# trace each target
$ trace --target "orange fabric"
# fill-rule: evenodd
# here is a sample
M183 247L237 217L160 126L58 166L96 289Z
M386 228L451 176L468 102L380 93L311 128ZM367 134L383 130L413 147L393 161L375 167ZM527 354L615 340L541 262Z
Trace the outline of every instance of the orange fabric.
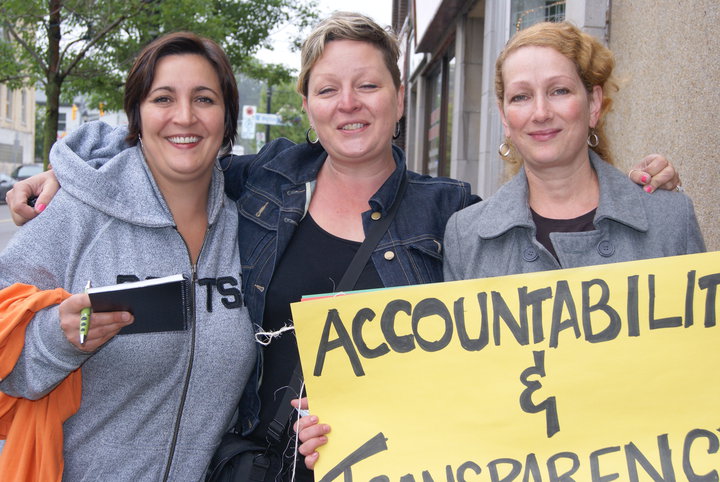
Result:
M0 392L0 439L7 439L0 455L0 481L61 481L63 470L63 423L79 409L81 398L81 372L78 368L66 378L51 392L39 400L33 400L12 397ZM48 306L59 303L71 295L60 288L42 292L34 286L15 284L0 291L0 378L6 377L12 370L24 346L26 327L36 312Z

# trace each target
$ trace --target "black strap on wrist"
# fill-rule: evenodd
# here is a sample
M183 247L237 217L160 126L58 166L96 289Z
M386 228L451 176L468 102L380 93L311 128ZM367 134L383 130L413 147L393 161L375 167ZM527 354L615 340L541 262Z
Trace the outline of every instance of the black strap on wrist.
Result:
M295 398L301 398L302 378L300 363L298 362L296 365L287 387L284 392L285 392L275 416L272 421L268 426L267 431L267 440L273 445L277 445L282 440L282 436L285 431L288 424L292 408L290 401Z

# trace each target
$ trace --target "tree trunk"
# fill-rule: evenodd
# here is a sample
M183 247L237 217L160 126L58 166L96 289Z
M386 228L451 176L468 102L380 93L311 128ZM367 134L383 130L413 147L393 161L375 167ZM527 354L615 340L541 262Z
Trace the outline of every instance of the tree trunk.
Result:
M43 152L43 161L45 169L48 167L50 150L57 138L57 134L59 111L60 95L63 79L59 71L60 61L61 17L60 13L62 6L62 0L50 0L49 5L48 38L48 71L46 77L46 95L47 99L44 131Z
M45 91L47 100L46 101L45 123L43 133L43 161L45 169L48 169L49 157L49 153L52 146L57 139L59 112L59 104L61 87L61 83L56 75L51 78L48 78Z

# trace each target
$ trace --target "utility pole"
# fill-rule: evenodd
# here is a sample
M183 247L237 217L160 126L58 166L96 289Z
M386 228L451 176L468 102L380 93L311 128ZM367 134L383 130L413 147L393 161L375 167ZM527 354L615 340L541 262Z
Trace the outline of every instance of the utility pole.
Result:
M267 94L266 103L266 113L270 114L272 113L271 109L272 99L272 86L268 80ZM267 143L269 143L271 139L270 136L270 124L266 124L265 141Z

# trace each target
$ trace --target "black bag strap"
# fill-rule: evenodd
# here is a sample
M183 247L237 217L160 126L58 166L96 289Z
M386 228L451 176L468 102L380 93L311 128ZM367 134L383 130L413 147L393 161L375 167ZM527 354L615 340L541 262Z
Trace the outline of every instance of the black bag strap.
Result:
M398 210L407 186L407 174L405 173L402 178L395 200L386 215L370 226L368 234L350 263L336 289L338 291L349 291L353 289L373 251L393 220ZM299 360L296 365L282 400L272 422L268 425L267 438L273 444L278 444L288 424L292 408L289 400L301 397L302 375Z
M299 360L296 365L278 409L272 421L268 426L267 431L267 438L271 445L276 445L282 440L282 435L286 429L290 416L290 414L293 409L290 403L292 399L301 397L302 381L302 375Z
M405 174L402 178L395 200L386 215L370 226L368 234L356 253L336 288L337 292L353 290L371 254L389 227L399 208L407 186L407 175Z

